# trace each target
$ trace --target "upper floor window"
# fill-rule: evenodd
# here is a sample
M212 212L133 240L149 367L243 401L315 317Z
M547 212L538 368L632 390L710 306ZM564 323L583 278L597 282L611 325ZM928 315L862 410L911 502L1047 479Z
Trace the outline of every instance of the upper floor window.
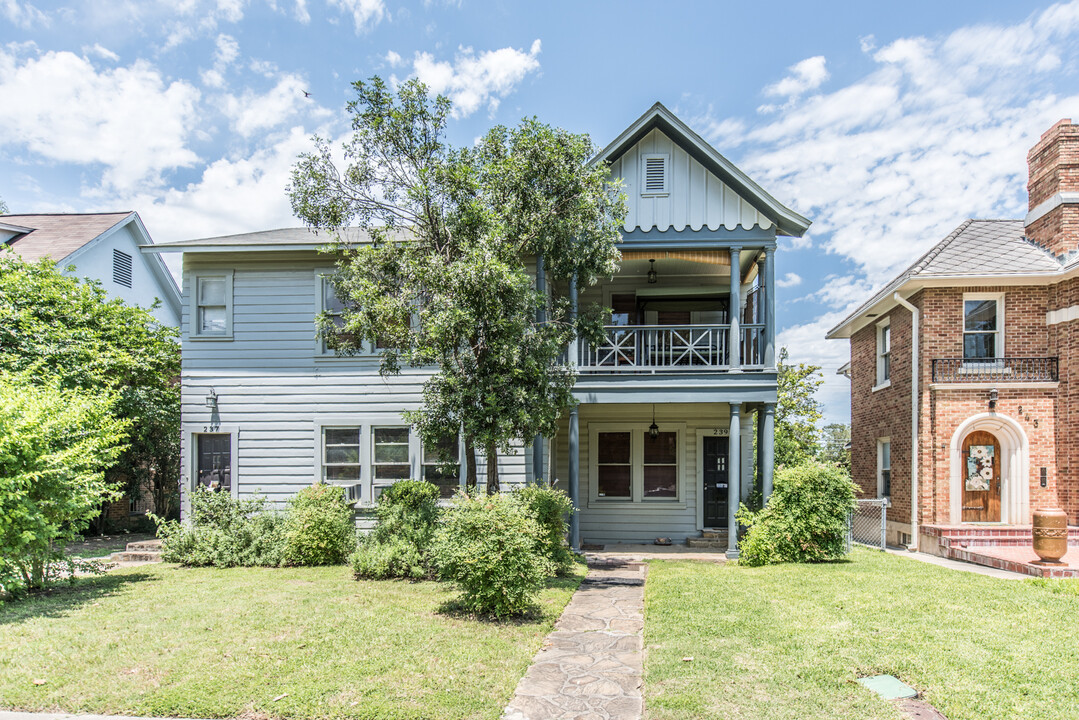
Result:
M880 386L890 382L890 367L891 345L890 320L886 319L877 325L876 336L876 355L877 359L876 368L876 385Z
M192 296L194 300L191 315L192 338L227 338L232 336L232 273L199 273L194 276L194 286Z
M339 338L355 337L344 332L345 323L344 316L346 306L337 293L329 276L323 271L317 275L319 305L317 310L329 317L336 327L342 330L338 334ZM386 347L385 344L376 340L375 342L368 341L361 343L359 349L360 354L373 354ZM328 347L325 338L319 334L316 338L316 352L321 355L334 356L336 352Z
M994 359L1003 356L1003 295L992 295L968 294L964 296L963 360L973 360Z

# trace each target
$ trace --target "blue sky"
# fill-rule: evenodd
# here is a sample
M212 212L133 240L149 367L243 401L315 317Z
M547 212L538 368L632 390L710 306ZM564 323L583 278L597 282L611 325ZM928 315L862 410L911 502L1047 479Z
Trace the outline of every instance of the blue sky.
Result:
M0 195L14 213L136 209L157 242L294 225L284 192L289 167L314 132L336 140L348 130L344 110L352 81L375 74L402 79L414 74L456 101L457 115L449 129L451 141L467 144L491 126L533 115L606 143L659 99L780 200L815 221L806 239L783 243L778 257L780 338L794 358L824 366L826 419L849 419L849 387L833 373L847 356L847 344L822 338L846 313L967 217L1021 217L1025 213L1026 149L1060 117L1079 118L1079 3L950 2L861 3L785 2L556 2L504 3L374 0L79 0L67 3L0 0Z

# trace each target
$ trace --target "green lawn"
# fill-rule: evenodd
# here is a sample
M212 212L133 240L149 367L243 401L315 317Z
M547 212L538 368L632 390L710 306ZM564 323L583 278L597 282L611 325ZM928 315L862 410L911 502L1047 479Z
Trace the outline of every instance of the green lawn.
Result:
M346 567L281 569L192 569L156 565L117 570L102 577L80 579L77 587L0 605L0 708L111 714L202 717L377 718L498 718L514 688L584 574L551 582L540 598L541 612L530 621L496 623L439 612L454 594L446 585L430 582L355 582Z
M757 569L687 562L651 562L646 589L646 706L653 720L688 718L766 718L773 720L816 718L901 718L892 707L854 682L860 675L893 674L916 688L951 720L1079 717L1079 599L1073 581L1038 582L996 579L947 569L858 548L849 562L820 565L792 565Z

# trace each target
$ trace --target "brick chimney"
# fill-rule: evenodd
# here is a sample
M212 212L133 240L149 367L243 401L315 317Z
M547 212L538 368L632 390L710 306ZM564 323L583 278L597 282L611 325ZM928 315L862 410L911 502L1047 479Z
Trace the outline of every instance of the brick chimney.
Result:
M1028 154L1029 180L1028 185L1029 211L1025 221L1027 237L1059 257L1079 249L1079 125L1073 124L1071 119L1062 119L1044 133Z

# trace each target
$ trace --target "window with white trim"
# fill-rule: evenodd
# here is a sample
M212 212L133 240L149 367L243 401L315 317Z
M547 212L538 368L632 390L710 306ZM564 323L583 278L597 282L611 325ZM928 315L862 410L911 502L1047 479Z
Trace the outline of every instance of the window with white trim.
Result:
M409 479L411 475L410 440L410 427L376 427L372 429L372 466L373 500L377 498L383 488L393 484L399 480Z
M360 483L362 465L360 456L361 442L361 427L322 427L323 449L322 481L337 485L354 485Z
M677 498L678 451L677 442L677 432L658 432L656 439L646 435L643 440L643 498Z
M877 324L876 333L876 381L875 385L879 386L884 384L890 382L890 374L891 344L890 321L888 318Z
M232 482L232 450L231 435L227 433L198 433L193 435L194 442L195 480L197 486L216 492L231 492Z
M197 338L229 338L232 333L232 273L200 273L193 276L191 325L192 331L191 336Z
M666 154L654 153L641 154L640 185L642 197L669 195L670 156Z
M963 324L963 357L965 361L993 360L1004 356L1003 337L1003 295L964 294L963 307L964 313Z
M685 449L684 445L685 423L662 423L656 438L652 438L646 423L599 423L590 425L589 432L590 463L589 470L589 503L621 503L678 502L683 500Z
M877 477L877 498L890 498L891 494L891 466L890 439L886 438L880 438L877 443L877 464L878 468Z
M632 434L629 430L617 432L598 432L596 484L599 498L613 498L632 499Z

